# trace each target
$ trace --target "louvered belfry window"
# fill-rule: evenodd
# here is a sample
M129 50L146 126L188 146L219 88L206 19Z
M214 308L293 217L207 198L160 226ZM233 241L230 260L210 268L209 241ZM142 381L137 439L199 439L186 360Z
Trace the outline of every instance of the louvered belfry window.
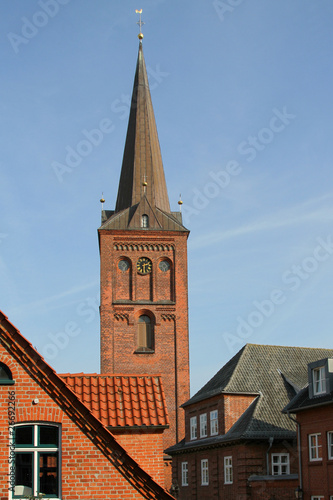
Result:
M148 228L149 226L149 218L147 214L143 214L141 220L141 227L144 228Z
M138 328L138 348L141 349L153 349L153 343L152 326L150 317L146 315L142 315L139 317Z

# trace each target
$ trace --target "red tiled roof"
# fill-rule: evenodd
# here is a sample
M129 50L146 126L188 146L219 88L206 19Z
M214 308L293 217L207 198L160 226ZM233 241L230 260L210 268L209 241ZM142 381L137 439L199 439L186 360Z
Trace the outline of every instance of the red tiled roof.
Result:
M164 393L160 376L140 375L129 375L125 376L110 374L102 374L104 375L80 373L76 374L60 374L62 378L70 388L90 410L94 416L100 420L106 426L114 427L158 426L168 426L169 423Z

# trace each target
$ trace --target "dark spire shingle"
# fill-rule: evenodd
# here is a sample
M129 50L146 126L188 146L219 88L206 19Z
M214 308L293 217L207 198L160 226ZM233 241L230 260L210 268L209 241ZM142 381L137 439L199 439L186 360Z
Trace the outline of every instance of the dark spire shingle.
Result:
M131 105L128 127L116 205L115 213L134 206L139 203L144 195L152 206L160 209L170 214L170 208L164 172L154 113L150 93L148 79L142 47L142 42L140 42Z

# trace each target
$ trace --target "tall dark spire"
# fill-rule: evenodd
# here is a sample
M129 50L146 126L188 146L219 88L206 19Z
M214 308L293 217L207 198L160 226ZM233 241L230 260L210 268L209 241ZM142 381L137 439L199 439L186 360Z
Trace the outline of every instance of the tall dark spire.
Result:
M154 114L149 87L148 79L141 41L140 42L132 98L126 141L116 204L115 213L137 205L144 196L152 208L156 207L170 214L170 208L162 160Z

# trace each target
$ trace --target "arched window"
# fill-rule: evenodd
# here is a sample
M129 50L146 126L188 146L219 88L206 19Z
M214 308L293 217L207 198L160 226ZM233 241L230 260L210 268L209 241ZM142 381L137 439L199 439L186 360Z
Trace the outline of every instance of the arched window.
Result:
M33 424L15 426L15 432L13 442L15 449L15 483L13 486L15 497L36 497L40 494L49 498L59 498L59 430L59 426L53 425Z
M4 363L0 362L0 384L3 385L10 385L14 384L14 382L12 378L12 375L10 370Z
M143 352L152 351L154 347L153 346L153 327L152 322L150 317L146 315L140 315L138 322L138 341L137 350Z
M148 215L144 214L143 213L141 220L141 227L144 228L148 228L149 226L149 219Z

